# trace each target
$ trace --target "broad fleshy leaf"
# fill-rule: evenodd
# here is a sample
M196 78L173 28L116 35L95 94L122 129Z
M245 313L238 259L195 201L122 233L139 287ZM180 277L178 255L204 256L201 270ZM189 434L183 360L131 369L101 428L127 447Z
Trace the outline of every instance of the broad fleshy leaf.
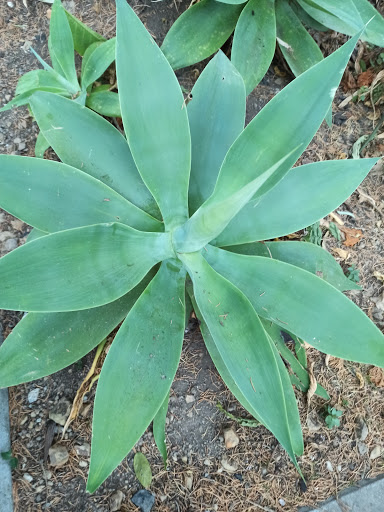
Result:
M153 433L155 441L163 460L165 468L167 463L167 452L165 436L167 410L168 412L169 392L161 406L155 416L153 420Z
M168 234L140 232L122 224L112 223L83 227L59 232L42 237L18 248L0 259L0 308L21 311L48 312L73 311L92 308L112 302L125 294L138 284L155 264L173 255Z
M49 52L51 57L53 69L68 80L72 84L80 89L77 78L74 55L74 48L72 34L68 20L64 9L61 4L60 0L55 0L52 6L52 10L50 24L50 33L48 41Z
M6 104L0 109L0 113L11 109L17 107L29 104L31 98L33 94L40 91L44 91L49 93L53 93L55 95L61 95L71 97L71 95L67 90L63 88L45 87L37 87L39 88L29 90L22 93L18 95Z
M86 106L103 116L110 117L121 117L121 113L119 97L117 93L113 92L108 89L102 89L103 85L92 90L86 100Z
M302 386L299 388L306 392L308 391L310 384L310 378L307 371L300 363L288 347L283 339L281 334L282 330L281 327L268 320L261 318L262 324L267 333L275 344L277 349L286 363L288 363L292 370L296 375ZM327 400L330 399L329 395L321 385L317 383L317 385L315 393L319 396Z
M34 90L38 90L39 88L43 88L62 89L65 94L69 92L63 87L62 82L60 82L55 74L48 70L42 69L36 69L38 70L33 70L27 73L20 78L17 85L15 93L16 96Z
M192 159L189 189L189 202L190 214L194 213L211 194L214 188L221 165L229 148L244 128L246 95L243 81L240 75L223 52L219 51L217 55L210 61L201 74L192 90L192 99L188 104L187 108L191 133L192 147Z
M104 37L91 29L77 18L67 11L65 9L65 13L67 17L72 34L74 49L82 56L90 45L96 42L103 42L107 40Z
M275 52L276 42L276 32L275 11L274 0L249 0L241 13L235 29L231 53L231 60L241 74L244 80L247 94L249 94L259 83L266 73L272 61Z
M180 358L184 332L184 305L185 271L176 260L169 260L162 263L159 271L133 307L118 332L106 357L97 387L93 423L92 451L87 490L92 493L111 473L134 446L158 412L169 392Z
M184 254L182 259L194 284L194 296L201 315L207 325L214 344L227 371L245 399L257 413L256 417L272 432L287 451L295 462L295 448L291 436L291 426L288 419L286 398L274 348L270 342L260 321L249 301L239 289L215 272L199 253ZM296 431L301 433L299 418L296 405Z
M235 180L236 187L240 188L264 173L268 169L281 160L281 166L259 190L254 198L259 197L272 188L281 180L305 149L318 129L329 109L351 53L358 39L358 34L338 50L322 61L314 66L294 80L270 101L248 125L231 147L227 154L220 171L216 185L215 192L225 193L233 188ZM282 160L287 154L291 156Z
M380 47L384 47L384 19L381 15L373 6L368 0L352 0L361 18L365 24L367 24L361 39L365 40L371 43Z
M272 321L283 329L293 333L320 351L334 356L384 367L384 336L363 312L351 301L340 292L323 280L304 270L280 261L264 257L240 255L209 246L203 255L215 270L235 284L248 298L259 315Z
M78 361L105 339L110 333L126 316L154 274L153 270L134 288L130 292L119 299L103 306L86 310L62 313L28 313L16 326L0 348L0 387L7 387L34 380L54 373Z
M363 28L363 22L354 4L353 0L344 0L341 2L336 2L333 0L296 0L303 9L314 19L331 29L345 34L352 35Z
M340 266L329 252L314 244L308 242L290 241L283 241L281 242L258 242L234 246L228 246L225 249L239 254L268 257L276 259L296 266L314 274L323 279L339 290L344 291L362 288L345 276Z
M88 109L76 103L52 94L36 93L30 102L33 113L41 130L49 143L62 161L98 179L140 208L157 217L159 214L157 206L153 198L141 179L134 162L126 140L120 132L109 122Z
M40 131L36 139L35 148L35 157L43 159L44 157L45 151L51 146Z
M173 241L176 251L181 253L186 252L193 252L199 250L220 234L230 221L264 184L280 166L282 162L277 163L254 180L240 189L236 190L237 180L233 179L233 190L229 189L225 190L216 188L212 194L186 223L174 231L173 237ZM289 158L289 153L285 158Z
M94 43L88 47L83 57L81 73L81 85L83 90L85 90L105 72L115 59L115 38L114 38L107 41Z
M220 235L214 243L218 246L234 245L261 240L266 240L289 234L306 227L322 218L339 206L348 198L363 180L378 159L349 160L322 161L297 167L290 170L281 181L261 198L251 200ZM317 194L312 194L315 189Z
M300 5L296 3L291 3L291 7L297 16L307 28L313 28L314 30L321 31L328 31L329 29L310 16Z
M174 72L163 54L130 6L123 0L117 0L117 22L116 69L119 86L119 95L124 128L131 151L141 176L159 205L166 227L171 228L184 222L188 217L188 188L191 160L191 143L187 113L182 93Z
M110 222L118 222L143 231L162 231L163 224L135 206L105 184L89 175L75 168L59 162L12 155L0 155L0 204L2 208L32 226L49 233L77 227Z
M240 13L244 5L231 5L213 0L202 0L192 6L181 15L172 26L165 38L161 49L174 69L182 68L201 61L213 54L223 45L230 36L235 28Z
M323 56L317 44L304 27L289 4L284 0L276 0L276 19L277 35L279 39L279 45L284 57L295 76L298 76L314 65L323 60Z

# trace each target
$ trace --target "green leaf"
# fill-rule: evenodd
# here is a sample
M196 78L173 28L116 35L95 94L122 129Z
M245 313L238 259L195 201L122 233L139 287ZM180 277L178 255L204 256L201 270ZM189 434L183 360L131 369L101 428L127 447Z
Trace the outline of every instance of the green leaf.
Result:
M91 29L70 13L65 10L65 12L72 34L74 49L82 56L90 45L96 42L102 42L107 40L99 34Z
M61 4L60 0L55 0L52 6L52 10L50 24L50 33L48 41L48 46L54 70L67 79L72 84L80 90L80 87L78 83L74 57L74 48L72 34L68 20L64 9Z
M161 231L163 227L162 223L138 208L100 181L85 173L75 168L59 162L12 155L0 155L0 203L1 207L30 225L46 232L54 232L77 227L109 222L119 222L143 231Z
M249 200L265 183L281 165L281 160L254 180L240 189L236 190L237 182L236 176L233 180L232 190L228 187L224 190L216 187L212 194L186 223L174 231L173 238L173 242L177 252L193 252L201 249L205 245L220 234L230 221L241 209ZM285 158L289 158L289 153Z
M281 161L281 166L259 190L253 199L259 198L267 191L273 188L284 176L292 166L309 143L319 127L330 107L344 70L358 37L355 36L341 48L297 78L287 86L269 102L249 124L231 147L227 154L220 171L216 185L215 192L233 189L234 176L238 189L247 184ZM240 215L242 221L250 216L248 205ZM228 245L241 242L230 241ZM287 154L291 155L283 160Z
M117 0L117 23L116 68L119 86L119 94L124 128L131 151L141 176L159 205L166 227L170 228L180 224L188 218L188 190L191 156L191 145L187 113L181 90L175 75L167 60L137 16L125 0Z
M346 359L384 367L384 337L380 331L358 307L341 293L323 280L306 271L280 261L262 257L239 255L208 246L203 253L214 269L232 282L247 296L258 314L301 338L322 352Z
M306 370L295 357L291 350L286 345L281 336L281 328L272 322L262 319L262 323L264 328L274 343L282 358L288 363L292 370L297 376L302 386L302 391L307 392L310 385L310 379L307 371ZM317 383L317 385L315 393L319 396L329 401L329 395L321 385Z
M279 39L279 46L288 64L295 76L298 76L314 65L323 60L323 56L317 44L304 27L289 4L284 0L276 0L276 13L277 35Z
M28 313L16 326L0 348L0 387L4 388L44 377L60 370L78 361L105 339L110 333L126 316L154 274L152 270L138 285L120 299L100 307L85 310L62 313Z
M134 464L134 471L137 478L141 484L145 488L149 488L152 482L152 473L150 465L147 459L143 453L137 452L134 457L133 466Z
M48 234L48 233L41 231L35 228L33 228L29 234L27 238L27 242L30 242Z
M33 90L37 90L41 88L60 89L65 93L69 93L63 86L63 85L51 71L42 69L36 69L38 70L33 70L21 76L19 80L16 88L15 95L20 95Z
M48 312L72 311L97 307L113 301L125 294L138 284L155 264L173 255L168 234L140 232L122 224L100 224L63 231L42 237L18 248L0 259L0 278L2 285L0 291L0 308L21 311Z
M273 433L295 462L295 452L302 453L302 446L297 446L296 432L301 439L300 423L296 403L288 418L286 390L283 389L282 377L275 354L276 350L269 340L262 325L251 304L239 289L215 272L198 253L184 254L182 259L192 279L194 288L194 296L201 315L207 325L217 352L220 356L219 369L224 366L231 379L227 383L231 390L231 382L235 383L242 395L236 395L239 400L243 397L251 406L251 413L258 419ZM295 422L291 424L292 417L291 413L295 415ZM258 411L254 415L252 410Z
M184 332L184 302L185 272L176 260L170 260L162 263L160 270L133 307L117 334L108 353L102 369L96 392L93 426L93 435L91 459L87 490L92 493L110 474L134 446L158 412L169 392L180 358Z
M172 26L165 38L161 48L173 68L177 69L185 67L201 61L213 54L223 45L230 36L235 28L240 13L244 5L230 5L212 0L201 0L183 13Z
M94 43L88 47L83 57L81 75L81 86L84 91L105 72L115 59L115 38L114 38L107 41Z
M297 167L290 170L280 182L260 199L252 199L217 238L216 245L221 246L240 244L260 240L267 240L292 233L312 224L325 216L336 208L346 200L363 180L377 160L373 159L361 159L357 160L339 160L318 162ZM317 194L312 194L315 189Z
M161 454L164 463L164 467L166 468L167 462L167 452L165 436L166 418L167 412L168 410L169 392L161 406L155 416L153 420L153 433L156 444Z
M19 462L18 458L12 456L12 451L8 451L6 452L1 452L1 458L4 460L9 462L9 465L11 469L12 470L17 468Z
M30 90L18 95L6 104L0 109L0 113L11 109L17 107L29 104L32 95L37 92L43 91L59 95L63 95L69 97L71 96L69 92L65 89L60 88L60 89L56 88L46 87L38 87L40 88Z
M246 3L249 0L216 0L218 1L225 4L237 5Z
M302 22L306 27L311 28L318 31L325 31L323 32L330 30L325 26L320 23L310 16L300 5L296 3L291 3L291 7L297 16Z
M343 2L336 2L333 0L297 0L300 6L313 18L322 24L333 30L349 35L353 35L359 30L363 29L363 22L354 4L353 0L343 0Z
M220 167L229 148L244 128L245 116L245 92L243 80L239 74L223 52L219 51L217 55L210 61L201 74L191 92L192 98L187 108L191 133L192 147L192 159L189 192L189 204L190 210L193 214L212 193L216 182Z
M367 25L361 37L361 39L369 42L380 47L384 47L384 19L368 0L352 0L363 21Z
M268 0L249 0L241 13L235 29L231 54L231 60L243 77L246 87L247 94L249 94L259 83L266 73L272 61L275 52L276 42L276 30L274 1Z
M120 103L118 94L114 92L107 90L97 90L100 89L95 87L89 95L86 100L86 106L103 116L110 117L121 117Z
M330 253L318 246L312 243L293 241L283 241L281 242L267 242L263 243L259 242L235 246L226 247L225 249L239 254L269 257L294 265L315 275L326 281L339 290L344 291L354 289L361 289L357 285L344 275L343 270Z
M33 113L41 130L49 143L62 161L98 179L140 208L157 217L159 213L153 197L143 183L135 165L126 140L121 133L106 120L84 107L72 101L53 95L36 93L30 102Z
M39 133L36 140L35 147L35 157L43 159L46 151L50 146L50 145L42 133L43 132L39 132Z

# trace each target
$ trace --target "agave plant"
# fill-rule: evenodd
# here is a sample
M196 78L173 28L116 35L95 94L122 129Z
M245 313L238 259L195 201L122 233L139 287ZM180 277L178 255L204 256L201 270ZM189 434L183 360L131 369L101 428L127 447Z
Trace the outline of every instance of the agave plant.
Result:
M324 58L321 51L305 27L322 31L330 29L349 35L353 35L369 22L361 38L374 45L384 46L384 20L368 0L346 0L339 2L332 0L202 0L193 5L178 18L169 31L164 41L162 49L172 66L176 69L194 64L210 56L220 48L234 32L231 54L232 62L241 73L245 82L247 95L253 90L267 72L275 52L276 40L292 72L297 76Z
M116 68L125 136L101 117L80 104L52 93L36 92L30 99L30 106L44 136L63 162L8 155L0 156L0 206L35 228L33 240L0 259L0 308L29 311L0 348L0 387L8 387L53 373L83 357L122 322L103 364L95 398L88 490L94 492L135 445L152 420L157 445L166 459L164 429L169 393L181 353L185 323L186 293L193 303L209 353L222 378L241 404L276 436L294 462L304 449L297 405L289 373L278 352L289 362L299 388L308 376L288 348L278 343L282 329L327 353L349 359L384 366L384 337L372 321L340 291L357 286L345 277L333 258L319 247L306 242L261 242L308 226L341 204L361 182L377 159L326 161L292 168L324 119L358 36L295 80L270 101L244 130L246 92L241 75L220 51L204 70L193 89L193 99L186 106L179 84L167 60L125 0L117 0Z
M115 56L115 40L113 39L107 41L99 34L93 31L64 9L60 0L55 0L53 4L50 25L50 33L48 44L52 67L48 64L31 48L32 52L44 68L28 72L19 79L15 93L15 98L1 108L0 112L16 107L29 104L30 97L37 91L51 92L67 98L71 98L82 105L86 105L103 115L114 117L120 114L117 94L110 91L110 85L93 86L94 82L104 73L114 60ZM36 143L36 156L42 157L45 151L49 146L41 134ZM75 50L83 57L79 82L75 65Z

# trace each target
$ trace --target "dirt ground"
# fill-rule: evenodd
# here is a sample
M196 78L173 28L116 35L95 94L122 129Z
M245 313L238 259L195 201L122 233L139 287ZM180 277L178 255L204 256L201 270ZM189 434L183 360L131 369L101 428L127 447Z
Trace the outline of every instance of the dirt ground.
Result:
M313 397L308 412L305 395L297 393L304 434L305 452L299 462L306 480L306 486L273 436L264 427L246 428L227 418L217 407L218 403L235 416L246 416L244 410L226 389L209 358L197 326L192 323L186 335L181 362L171 393L167 424L168 468L164 470L150 427L136 447L149 458L154 477L150 490L156 495L155 512L207 512L296 511L298 507L319 502L364 478L370 478L384 472L383 456L372 458L384 445L384 380L375 379L372 367L326 357L308 348L308 360L314 363L314 375L331 397L329 403ZM110 511L110 497L119 489L123 494L122 512L138 510L129 499L141 488L133 473L132 452L93 496L86 494L85 487L89 458L77 454L75 447L90 442L92 409L95 387L86 395L79 418L70 426L62 442L69 452L69 460L63 467L55 469L44 463L44 450L49 413L62 398L72 401L93 360L93 353L69 368L46 378L10 389L12 452L20 463L13 473L15 512L73 512ZM362 291L350 292L350 296L383 331L384 315L376 305L384 294L384 168L379 163L356 192L323 223L323 247L335 255L345 271L353 264L359 271ZM49 5L35 0L15 0L11 9L4 0L0 6L0 105L12 98L18 78L26 72L38 66L28 50L31 45L43 58L47 58L48 16ZM358 64L362 58L369 61L369 51L360 43L336 98L332 131L324 125L301 159L301 163L350 157L355 143L362 136L371 133L383 111L383 99L373 110L371 102L344 102L357 88L356 80L361 74ZM0 153L32 155L38 129L25 107L0 114ZM187 8L189 1L166 1L134 4L136 11L159 43L177 16ZM87 0L63 2L74 14L107 37L115 34L115 9L113 0ZM248 99L247 121L251 119L291 78L277 55L266 77ZM25 242L30 227L0 210L0 256ZM346 240L336 241L327 230L328 223L336 219L346 227L361 230L360 242L351 247L344 246ZM339 46L346 38L331 33L316 35L325 55ZM330 431L324 421L324 411L327 404L343 411L340 426ZM0 311L0 328L5 338L21 317L20 313ZM191 88L202 67L197 65L177 73L185 89ZM384 155L384 139L376 137L363 152L364 157ZM222 430L232 426L240 440L236 448L226 450ZM38 399L30 404L27 394L38 389ZM362 424L369 429L365 440L361 435ZM377 6L384 14L384 2L377 2ZM59 429L53 442L61 438Z

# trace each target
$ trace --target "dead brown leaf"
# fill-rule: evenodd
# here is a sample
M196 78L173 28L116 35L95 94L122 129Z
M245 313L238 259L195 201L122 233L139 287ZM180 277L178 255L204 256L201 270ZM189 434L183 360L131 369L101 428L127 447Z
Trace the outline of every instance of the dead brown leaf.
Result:
M372 367L370 371L369 372L370 381L378 387L384 387L384 374L382 369L377 367Z
M350 228L344 227L346 226L341 226L339 229L345 234L346 238L342 245L344 245L348 247L351 247L358 243L361 239L363 234L361 230Z
M357 79L357 86L359 87L366 86L370 86L372 82L374 77L374 73L372 69L370 68L359 75Z
M354 79L352 72L349 70L345 70L342 82L342 86L344 91L345 92L352 89L356 89L357 86L355 78Z

